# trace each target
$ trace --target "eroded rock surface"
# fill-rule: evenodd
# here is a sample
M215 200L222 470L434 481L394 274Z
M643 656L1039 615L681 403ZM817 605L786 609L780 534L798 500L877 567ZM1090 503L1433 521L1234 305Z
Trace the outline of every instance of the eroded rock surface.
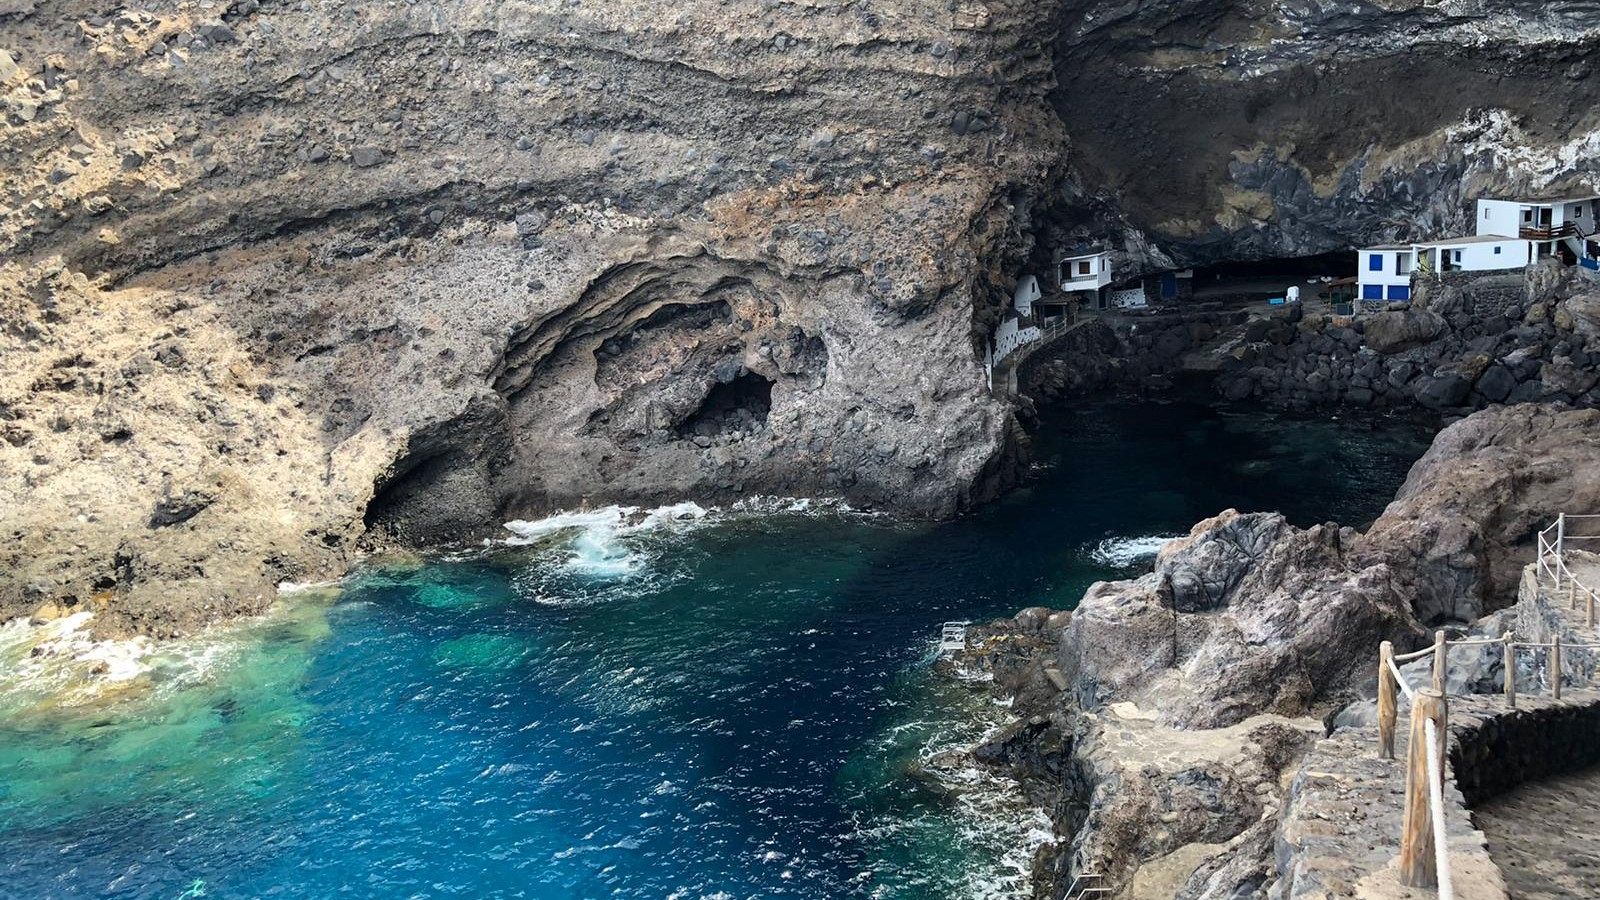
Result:
M435 539L586 501L719 500L753 492L840 495L936 515L988 498L1011 478L1016 418L986 387L982 346L1019 272L1043 267L1055 246L1111 239L1125 270L1323 250L1461 224L1467 199L1487 191L1559 190L1592 175L1594 22L1583 3L1308 7L890 0L866 3L595 3L151 2L107 9L81 0L0 0L0 315L0 478L12 502L0 519L0 617L55 603L105 608L103 623L159 632L263 605L271 582L337 573L373 526L408 539ZM1565 397L1594 390L1581 358L1541 358L1537 384ZM1487 398L1532 380L1501 362L1469 386ZM1596 317L1578 302L1550 315L1584 335ZM1433 403L1456 403L1465 374L1429 383ZM1150 349L1161 359L1185 351L1176 332Z
M9 501L0 517L0 618L52 603L96 605L107 627L164 632L263 605L273 581L335 574L373 525L408 539L432 539L583 502L713 501L751 493L842 495L922 513L951 512L1002 487L1015 421L986 388L980 340L1026 244L1025 212L1058 154L1044 7L904 2L865 7L691 4L151 3L113 10L74 0L1 6L0 245L0 476Z

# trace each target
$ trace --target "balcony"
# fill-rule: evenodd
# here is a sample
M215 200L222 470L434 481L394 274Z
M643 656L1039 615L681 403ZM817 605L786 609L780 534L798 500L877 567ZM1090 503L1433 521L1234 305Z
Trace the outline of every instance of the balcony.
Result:
M1569 222L1557 225L1543 225L1533 226L1525 225L1520 228L1518 234L1518 238L1540 241L1546 241L1575 236L1579 233L1574 223Z

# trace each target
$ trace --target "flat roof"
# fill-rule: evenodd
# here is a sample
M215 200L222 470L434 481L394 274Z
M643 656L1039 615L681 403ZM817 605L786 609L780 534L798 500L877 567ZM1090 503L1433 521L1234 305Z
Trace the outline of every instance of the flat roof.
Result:
M1425 247L1454 246L1469 244L1500 242L1525 242L1525 239L1498 235L1476 235L1451 238L1423 242L1419 242L1414 246Z
M1413 246L1412 244L1385 244L1361 248L1356 252L1379 251L1410 250Z
M1503 202L1515 203L1525 205L1552 205L1561 203L1582 202L1596 199L1600 199L1600 195L1587 194L1572 196L1554 196L1535 198L1479 198L1487 200L1499 200Z
M1108 250L1102 250L1100 251L1095 251L1075 253L1072 255L1065 255L1061 257L1062 261L1089 258L1107 255L1111 252Z

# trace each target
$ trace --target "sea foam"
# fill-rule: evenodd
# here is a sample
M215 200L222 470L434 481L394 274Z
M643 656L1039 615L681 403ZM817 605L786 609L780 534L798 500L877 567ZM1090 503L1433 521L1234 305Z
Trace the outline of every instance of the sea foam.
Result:
M1176 535L1154 535L1136 537L1108 538L1100 541L1090 553L1092 560L1101 565L1116 568L1126 568L1153 558L1166 543L1175 539Z

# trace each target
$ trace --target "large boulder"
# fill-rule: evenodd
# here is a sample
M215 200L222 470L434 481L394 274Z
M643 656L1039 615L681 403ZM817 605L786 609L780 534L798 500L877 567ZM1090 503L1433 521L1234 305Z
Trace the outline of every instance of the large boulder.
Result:
M1331 525L1295 528L1277 514L1225 511L1163 547L1151 573L1136 580L1096 584L1087 592L1062 634L1054 659L1078 705L1092 709L1123 701L1134 703L1175 727L1223 727L1265 712L1291 716L1323 711L1368 677L1374 648L1386 638L1402 646L1421 641L1427 627L1447 621L1469 621L1514 602L1516 578L1532 556L1534 534L1562 512L1600 511L1600 412L1524 404L1481 411L1444 430L1412 471L1396 499L1365 534Z
M1504 365L1495 364L1486 369L1478 379L1475 388L1486 400L1496 403L1504 401L1517 384L1517 378Z
M1600 411L1567 409L1556 405L1525 404L1481 411L1446 428L1412 469L1394 501L1358 542L1351 555L1357 566L1386 564L1399 580L1396 587L1409 597L1416 615L1424 621L1469 621L1514 602L1520 569L1534 557L1534 535L1563 512L1600 511Z
M1447 327L1444 317L1430 310L1412 308L1400 311L1389 311L1376 314L1366 321L1364 335L1366 345L1379 353L1393 354L1432 340L1440 335Z
M1472 388L1472 382L1459 372L1446 371L1420 379L1415 388L1415 397L1418 403L1431 409L1444 409L1460 406L1470 395Z
M1294 529L1279 514L1226 512L1197 524L1189 535L1163 547L1153 572L1138 580L1094 585L1079 605L1061 640L1057 661L1080 705L1091 708L1117 700L1132 701L1175 727L1225 727L1262 712L1296 716L1335 698L1369 666L1372 648L1383 639L1407 640L1422 635L1405 599L1388 588L1392 578L1385 563L1361 571L1347 564L1344 536L1336 526Z
M1586 347L1600 346L1600 291L1591 291L1571 297L1561 302L1556 308L1554 319L1557 328L1571 331L1581 337Z

